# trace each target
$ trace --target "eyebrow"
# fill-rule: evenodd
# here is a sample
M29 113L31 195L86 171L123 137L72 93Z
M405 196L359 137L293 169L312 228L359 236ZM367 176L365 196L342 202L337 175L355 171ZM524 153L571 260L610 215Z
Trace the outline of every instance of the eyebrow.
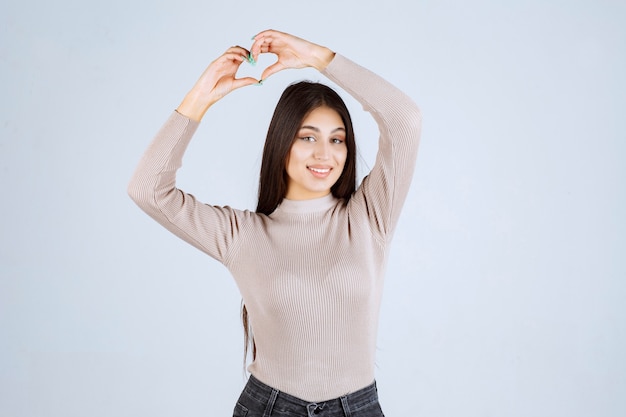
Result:
M306 125L300 127L300 129L308 129L312 130L316 132L320 132L320 129L314 126ZM341 127L337 127L339 128L335 128L331 133L335 133L336 132L341 131L345 132L345 128Z

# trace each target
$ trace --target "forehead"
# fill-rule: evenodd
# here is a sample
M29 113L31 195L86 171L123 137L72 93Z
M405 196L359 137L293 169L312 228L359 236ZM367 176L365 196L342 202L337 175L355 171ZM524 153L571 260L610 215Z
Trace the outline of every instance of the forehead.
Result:
M335 129L340 127L345 128L343 121L339 113L335 110L326 106L318 107L309 112L304 118L301 125L303 127L311 126L312 127L328 127Z

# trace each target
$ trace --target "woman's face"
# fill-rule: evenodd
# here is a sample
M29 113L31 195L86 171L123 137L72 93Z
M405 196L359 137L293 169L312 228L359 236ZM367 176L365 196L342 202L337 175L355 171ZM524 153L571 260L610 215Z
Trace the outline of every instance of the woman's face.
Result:
M346 132L344 124L339 114L334 110L328 107L318 107L310 112L304 119L293 143L287 159L286 169L288 176L286 199L301 200L323 197L331 192L331 188L339 178L343 170L347 156L347 147L345 143Z

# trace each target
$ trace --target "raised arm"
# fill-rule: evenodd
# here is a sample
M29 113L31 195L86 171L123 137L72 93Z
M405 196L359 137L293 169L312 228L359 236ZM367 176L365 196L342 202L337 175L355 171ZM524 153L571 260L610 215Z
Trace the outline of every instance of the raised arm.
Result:
M322 73L335 82L362 104L363 108L371 114L377 123L379 130L379 142L375 165L351 199L351 205L358 210L364 210L370 219L371 226L380 233L383 239L390 238L397 222L412 179L421 132L421 112L411 98L400 90L379 76L338 54Z
M144 154L128 186L128 193L141 209L170 231L189 243L222 262L240 228L254 214L223 207L209 206L200 202L192 195L176 188L176 172L181 167L184 153L203 116L210 107L233 90L261 82L253 78L237 78L236 72L244 61L256 60L261 53L275 54L278 60L263 72L263 80L282 69L293 68L314 67L323 70L334 57L334 53L328 49L284 33L273 31L265 31L256 35L250 50L237 46L232 47L210 64L155 137Z
M137 167L128 187L128 193L141 209L170 231L194 246L222 262L237 229L241 218L245 213L226 208L210 206L201 203L192 195L184 192L176 187L176 172L181 167L184 153L203 116L210 106L235 89L259 82L253 78L236 78L237 70L250 54L248 50L240 47L232 47L210 64L179 106L159 131L144 154Z

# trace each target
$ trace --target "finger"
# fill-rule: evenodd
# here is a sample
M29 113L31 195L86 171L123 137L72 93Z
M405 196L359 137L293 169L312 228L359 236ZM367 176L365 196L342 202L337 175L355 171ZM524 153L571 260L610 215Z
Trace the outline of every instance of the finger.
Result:
M227 51L224 53L240 53L244 54L244 55L249 53L249 50L245 48L238 45L228 48Z
M240 63L247 59L247 56L239 52L230 52L232 53L227 53L223 54L221 58L226 61L237 61Z
M262 53L266 53L269 52L269 49L272 39L267 37L257 37L254 42L250 49L252 56L255 60L258 60L258 56Z
M255 63L251 60L251 56L247 50L243 48L238 48L226 52L215 61L216 63L220 63L223 65L234 65L238 67L244 62Z
M232 58L230 59L235 59L240 60L234 56L239 55L242 59L243 60L247 60L250 55L250 51L248 49L238 46L234 46L230 48L222 55L225 56Z
M260 32L253 37L253 40L256 40L260 38L267 37L279 36L284 33L272 29L268 29Z
M257 79L250 77L244 77L246 78L242 78L233 80L232 89L233 90L247 86L251 85L255 85L261 83Z
M282 63L278 61L271 65L266 68L263 72L261 78L261 80L265 80L271 76L272 75L284 69L285 69L285 67Z

